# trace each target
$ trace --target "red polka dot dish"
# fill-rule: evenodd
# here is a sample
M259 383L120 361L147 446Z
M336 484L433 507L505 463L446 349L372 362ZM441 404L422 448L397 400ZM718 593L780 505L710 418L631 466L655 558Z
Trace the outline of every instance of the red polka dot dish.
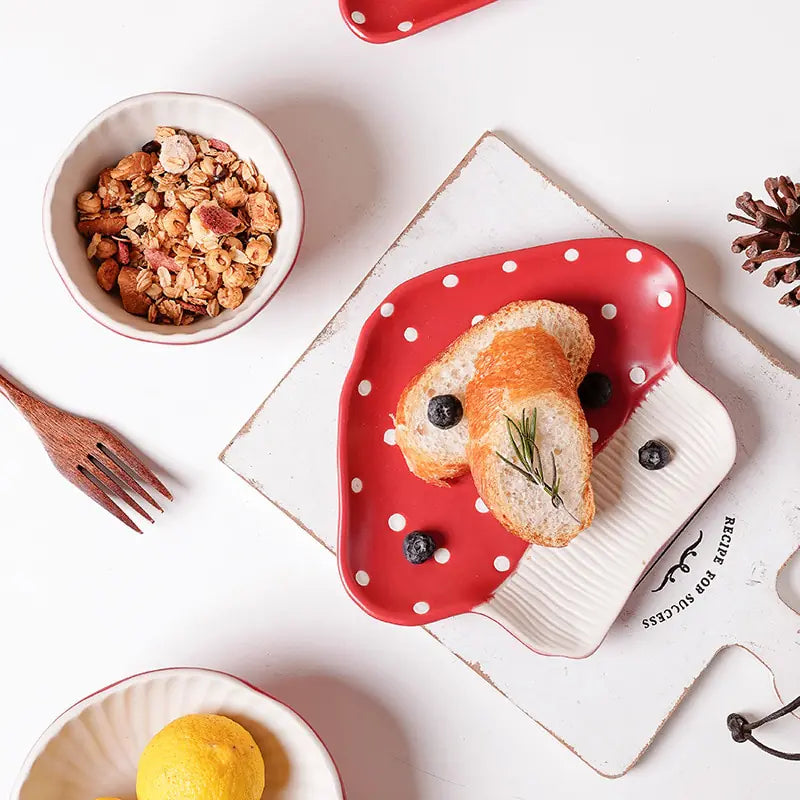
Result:
M340 400L338 469L340 490L339 563L341 578L353 599L371 616L400 625L424 624L470 611L491 617L533 650L545 654L584 658L599 646L646 567L725 477L735 458L735 439L730 418L720 402L684 372L677 361L677 344L685 303L685 287L680 271L664 253L644 243L616 238L568 241L472 260L430 271L397 287L372 313L362 330ZM597 344L589 369L611 379L611 399L602 407L585 409L595 453L592 478L597 510L594 522L564 549L533 546L507 532L488 511L468 474L454 481L449 489L429 485L411 474L395 441L393 414L404 386L468 327L511 301L547 299L573 306L586 315ZM404 536L419 529L432 535L437 546L432 559L412 565L403 554ZM668 444L672 457L666 468L650 472L638 462L638 449L652 439Z
M410 36L425 29L489 4L495 0L400 0L396 2L388 3L383 0L340 0L340 10L345 21L355 34L366 41L373 43L386 43Z

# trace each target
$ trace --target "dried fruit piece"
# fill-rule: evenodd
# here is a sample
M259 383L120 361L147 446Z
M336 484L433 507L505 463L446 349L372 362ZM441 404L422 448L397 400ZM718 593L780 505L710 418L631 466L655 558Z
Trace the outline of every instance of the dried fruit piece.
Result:
M180 267L172 257L168 256L156 248L145 248L143 254L149 266L157 270L162 267L170 272L179 273Z
M112 258L106 258L101 264L97 272L97 282L106 292L110 292L113 288L119 275L120 269L116 260Z
M230 233L240 226L240 220L228 211L213 203L203 203L197 210L198 217L203 226L218 236L226 235Z
M230 149L229 145L223 141L215 138L210 138L207 140L209 145L220 151L225 152L229 151Z
M189 226L193 237L198 248L206 252L217 248L219 237L202 222L200 215L200 210L206 204L214 205L212 201L204 201L201 204L193 208L189 217Z
M117 242L118 254L118 260L121 265L128 265L130 261L130 245L126 242L121 240Z
M150 305L150 301L147 296L137 291L136 284L137 284L138 270L132 267L123 267L119 272L117 281L123 306L127 312L138 316L147 316Z

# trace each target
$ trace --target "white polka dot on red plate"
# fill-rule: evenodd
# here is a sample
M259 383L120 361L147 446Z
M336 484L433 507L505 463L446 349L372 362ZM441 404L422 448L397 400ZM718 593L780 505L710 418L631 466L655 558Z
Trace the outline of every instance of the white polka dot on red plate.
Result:
M458 285L459 279L457 275L453 274L448 274L443 278L442 283L444 287L448 288L452 288Z
M390 317L394 312L395 308L393 304L389 302L387 302L381 305L380 311L381 315L386 318Z
M414 24L410 21L403 21L398 24L397 29L401 32L409 32L412 28Z
M670 306L672 302L672 296L670 292L666 291L663 291L658 294L657 299L658 305L662 307L662 308L666 308Z
M475 502L475 506L476 510L480 513L488 513L489 510L484 501L479 497Z
M358 584L363 587L367 586L370 581L370 577L368 573L364 570L360 570L355 573L355 579Z
M571 248L565 251L564 256L565 260L572 262L577 261L579 257L579 252L576 248Z
M386 430L383 437L383 441L388 445L392 446L396 445L396 432L394 428Z
M481 320L485 319L485 315L477 314L479 315L474 316L471 321L471 325L474 325L481 321Z
M419 601L413 605L413 610L416 614L421 615L427 614L430 610L430 607L428 603L424 601Z
M629 377L632 383L639 385L645 382L646 376L645 370L641 367L637 366L631 369L629 373Z
M361 396L365 396L369 395L372 389L372 383L368 380L362 380L358 385L358 392Z
M406 520L403 515L398 513L393 513L388 519L388 525L390 529L396 532L402 531L406 526Z
M497 571L502 572L507 572L510 568L511 564L509 558L505 556L497 556L494 561L494 567Z
M418 336L418 331L412 327L407 327L404 332L404 338L409 342L413 342L417 340Z
M617 309L615 305L609 303L603 305L601 309L601 315L606 319L610 320L616 317Z
M507 273L511 273L517 270L518 265L515 261L511 260L506 260L502 265L502 270Z
M362 12L358 11L353 11L351 14L351 18L354 23L359 24L364 24L366 21L366 17Z
M629 262L636 263L640 262L643 257L642 251L637 248L630 248L626 253L626 257Z
M360 478L352 478L351 485L351 490L355 493L360 493L363 489L363 483Z
M590 427L589 430L590 439L592 443L596 443L599 438L599 434L596 428Z
M444 564L449 561L451 556L450 551L446 548L439 548L434 552L433 557L436 562L440 564Z

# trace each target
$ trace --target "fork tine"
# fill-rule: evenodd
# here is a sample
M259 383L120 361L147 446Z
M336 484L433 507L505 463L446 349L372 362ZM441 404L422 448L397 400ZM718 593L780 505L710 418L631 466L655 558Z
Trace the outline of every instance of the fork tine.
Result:
M103 442L98 442L98 447L103 453L116 462L120 467L125 468L136 476L146 481L169 500L174 499L167 488L157 477L123 442L110 432L105 431L106 438L111 446Z
M79 488L101 506L130 528L138 533L142 533L138 526L93 482L85 468L78 466L78 476L74 481Z
M131 490L146 500L159 511L163 513L163 509L142 486L130 476L128 472L117 464L114 460L104 453L98 446L98 453L89 455L88 460L105 473L109 479L113 480L118 484L121 482Z
M136 502L114 478L113 474L109 473L98 461L94 470L90 468L86 468L90 478L100 485L100 489L123 500L142 516L153 524L154 521L147 511ZM99 470L101 474L96 471Z

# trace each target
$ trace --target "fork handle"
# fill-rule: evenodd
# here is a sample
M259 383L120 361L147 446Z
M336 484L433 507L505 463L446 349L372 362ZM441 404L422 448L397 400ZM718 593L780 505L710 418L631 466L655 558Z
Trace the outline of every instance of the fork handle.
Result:
M0 369L0 392L27 417L35 408L44 404L32 396L16 384Z

